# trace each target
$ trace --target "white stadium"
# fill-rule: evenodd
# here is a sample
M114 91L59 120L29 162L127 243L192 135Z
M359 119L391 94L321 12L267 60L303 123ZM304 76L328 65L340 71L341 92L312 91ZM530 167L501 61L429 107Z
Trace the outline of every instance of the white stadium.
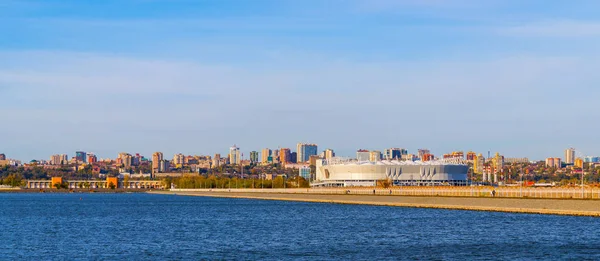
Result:
M342 187L365 186L375 186L377 182L386 180L391 181L394 186L413 186L466 185L469 167L464 161L455 159L430 161L425 162L419 161L410 161L388 160L378 161L374 162L370 161L360 161L335 158L331 160L319 160L316 164L316 172L315 179L311 186L318 187Z

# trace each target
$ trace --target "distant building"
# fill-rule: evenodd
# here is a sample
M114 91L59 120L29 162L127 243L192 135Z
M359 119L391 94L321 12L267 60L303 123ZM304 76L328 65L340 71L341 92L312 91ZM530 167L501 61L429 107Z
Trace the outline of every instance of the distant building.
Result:
M306 166L304 166L299 169L299 175L306 180L310 180L311 174L311 168Z
M370 151L368 150L359 149L356 153L357 156L356 157L359 162L364 161L370 161Z
M271 156L272 151L270 149L266 148L262 150L261 157L261 163L263 164L267 164L271 161L269 161L269 157Z
M76 157L76 161L80 162L84 162L85 163L87 159L86 158L86 152L81 151L77 151L76 154L75 159Z
M0 156L0 160L6 160L6 155L3 153L1 153Z
M331 149L326 149L324 152L324 158L328 160L334 158L335 156L335 152Z
M118 159L120 159L122 164L123 164L123 168L126 169L130 168L132 164L132 155L128 153L123 152L118 154Z
M302 163L307 162L310 160L310 156L313 156L318 154L318 149L316 144L301 143L297 143L297 163Z
M431 154L430 150L428 149L419 149L418 152L418 158L422 160L423 160L423 156L426 154Z
M421 156L421 160L425 162L429 161L433 161L435 157L434 156L434 155L430 153L426 153Z
M98 160L96 155L91 153L88 153L87 156L87 163L92 164L97 162Z
M494 167L493 173L501 173L503 169L504 165L504 156L502 156L498 153L496 153L494 158L493 159L493 169ZM497 182L496 177L494 182Z
M565 150L565 157L564 157L566 165L567 164L574 164L575 162L575 150L574 148L570 148Z
M467 151L466 160L470 161L474 161L477 157L476 153L472 151L469 151L468 153Z
M560 158L547 158L545 161L546 167L550 167L550 168L554 167L556 168L560 168L562 167L562 163Z
M309 165L311 165L316 166L317 162L317 161L322 160L319 156L315 155L311 156L310 155L309 161Z
M485 159L481 153L480 152L473 160L473 172L476 174L483 174L484 170Z
M384 151L384 156L386 160L394 160L394 159L398 160L402 159L402 156L408 154L407 150L406 149L398 148L389 148Z
M219 154L215 154L212 160L212 167L215 168L219 167L221 162L221 155Z
M68 155L66 154L60 154L60 162L59 164L61 165L70 163L69 162Z
M175 154L173 160L173 164L177 167L175 168L180 168L184 166L185 164L185 156L181 153L177 153L179 154Z
M60 155L56 154L50 157L50 164L53 165L61 165L61 159Z
M292 152L291 155L291 162L295 164L296 162L297 164L297 152Z
M251 163L253 163L254 164L259 162L259 152L257 151L251 151L250 154L250 159Z
M574 164L575 167L579 168L583 168L583 166L584 160L581 158L576 158Z
M585 157L584 161L587 163L599 163L600 161L600 157L596 157L589 156Z
M461 151L454 151L454 152L442 155L444 159L455 158L463 159L464 157L464 153Z
M370 151L369 156L369 161L374 162L381 161L381 155L382 155L380 151Z
M272 163L276 164L280 162L280 150L276 149L277 150L273 150L271 155L271 159L270 163Z
M284 164L289 163L291 163L291 152L289 148L282 148L279 153L280 163Z
M415 161L417 158L417 156L413 154L405 154L407 155L402 155L402 160L407 161Z
M159 163L159 165L158 172L161 173L169 172L171 168L170 167L170 162L167 160L161 160Z
M161 172L161 164L163 160L163 153L161 152L154 152L152 158L152 172L155 173Z
M229 157L230 164L240 165L241 164L241 160L240 149L235 145L230 148Z
M505 163L509 163L513 164L518 163L529 163L529 159L525 157L523 158L505 158L504 161Z

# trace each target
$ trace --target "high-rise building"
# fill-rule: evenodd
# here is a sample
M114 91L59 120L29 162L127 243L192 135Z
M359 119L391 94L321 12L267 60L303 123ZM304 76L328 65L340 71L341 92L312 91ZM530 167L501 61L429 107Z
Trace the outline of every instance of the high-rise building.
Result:
M574 148L570 148L565 150L565 163L568 164L574 164L575 160L575 150Z
M0 156L0 160L6 160L6 155L3 153L1 153Z
M272 151L271 159L271 163L272 163L276 164L280 162L280 150L278 149Z
M221 155L219 154L215 154L212 160L212 167L215 168L219 167L221 162Z
M374 162L382 161L381 160L381 155L382 155L380 151L370 151L369 156L369 161Z
M502 156L498 153L496 153L494 158L493 161L493 165L494 169L493 173L500 173L503 171L504 161L504 156Z
M291 155L291 163L297 163L297 152L292 152Z
M324 156L325 159L329 160L335 157L335 153L334 150L330 149L326 149L324 152L325 155Z
M251 151L250 154L250 159L251 163L253 163L254 164L259 162L259 152L257 151Z
M185 156L181 153L177 153L179 154L175 154L173 160L173 164L174 164L176 168L180 168L184 166L185 162Z
M230 164L234 164L237 165L241 164L241 162L240 149L235 145L230 148L229 157Z
M279 154L280 163L284 164L291 163L291 152L289 148L281 148Z
M356 153L357 156L356 157L358 161L370 161L370 152L369 150L359 149Z
M162 173L170 171L170 162L167 160L161 160L159 163L159 165L158 172Z
M131 167L132 161L132 155L128 153L123 152L118 154L118 159L120 159L123 165L123 168L127 169Z
M97 162L97 157L96 155L92 153L88 153L87 156L87 163L92 164Z
M60 155L56 154L57 155L52 155L50 158L50 164L53 165L60 165L61 163L61 159Z
M261 163L264 164L268 164L269 162L269 158L271 155L272 151L270 149L266 148L262 150L261 157Z
M389 148L384 151L384 156L386 160L398 160L402 159L402 156L408 154L407 150L402 148Z
M311 156L318 155L318 149L316 144L301 143L297 143L297 162L300 163L304 163L309 161L310 157Z
M154 152L152 158L152 171L153 173L162 172L160 171L161 167L161 163L163 160L163 153L161 152Z
M58 164L62 165L65 164L69 164L69 162L68 155L66 154L60 154L60 163Z
M139 166L144 159L145 158L138 153L137 152L134 156L133 154L132 165L135 166Z
M600 161L600 157L586 156L588 157L585 157L584 161L587 163L599 163Z
M76 153L76 157L75 157L78 162L82 162L85 163L87 159L86 158L86 152L81 151L77 151Z
M485 159L481 153L479 154L473 158L473 172L476 174L483 174Z

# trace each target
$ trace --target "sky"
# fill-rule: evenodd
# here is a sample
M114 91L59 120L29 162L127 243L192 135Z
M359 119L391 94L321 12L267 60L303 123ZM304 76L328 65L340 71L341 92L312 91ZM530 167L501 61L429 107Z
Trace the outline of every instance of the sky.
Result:
M298 142L318 143L320 151L331 147L339 156L354 156L357 149L383 150L392 147L407 148L410 153L425 147L437 155L453 151L499 152L507 157L527 157L534 159L563 156L564 148L575 147L581 156L600 155L599 122L600 69L600 2L593 0L554 1L540 0L257 0L116 0L94 1L66 0L0 0L0 152L19 160L48 159L50 155L64 153L73 156L76 150L93 152L101 158L116 157L119 152L141 153L149 158L154 151L195 155L226 154L235 143L247 157L250 151L264 148L295 147Z

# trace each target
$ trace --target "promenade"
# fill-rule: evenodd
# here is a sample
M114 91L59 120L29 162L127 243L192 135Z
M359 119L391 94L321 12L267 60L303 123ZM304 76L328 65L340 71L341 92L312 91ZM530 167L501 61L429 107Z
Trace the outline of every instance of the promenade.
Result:
M417 196L411 195L401 195L395 194L389 190L379 189L373 195L373 189L368 190L360 189L361 192L371 192L362 194L349 194L347 190L336 189L332 190L322 189L317 190L311 189L264 190L256 189L211 189L176 189L169 191L154 191L149 193L171 194L187 196L195 196L275 200L345 204L355 204L387 206L447 209L482 211L511 212L516 213L546 214L600 217L600 201L593 199L562 199L540 198L518 198L482 196L443 196L434 194Z

